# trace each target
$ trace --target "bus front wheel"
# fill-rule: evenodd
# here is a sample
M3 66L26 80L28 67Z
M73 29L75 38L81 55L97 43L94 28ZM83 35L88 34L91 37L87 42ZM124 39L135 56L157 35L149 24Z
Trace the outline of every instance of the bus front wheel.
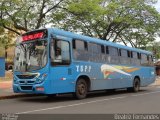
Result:
M86 81L82 78L78 79L78 80L76 84L75 93L73 93L73 96L77 99L82 99L86 98L87 94L87 85Z

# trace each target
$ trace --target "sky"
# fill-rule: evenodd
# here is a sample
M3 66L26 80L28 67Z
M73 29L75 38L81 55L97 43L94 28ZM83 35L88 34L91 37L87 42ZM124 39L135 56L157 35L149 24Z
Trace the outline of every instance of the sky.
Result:
M159 1L155 4L155 8L160 12L160 0L157 0Z

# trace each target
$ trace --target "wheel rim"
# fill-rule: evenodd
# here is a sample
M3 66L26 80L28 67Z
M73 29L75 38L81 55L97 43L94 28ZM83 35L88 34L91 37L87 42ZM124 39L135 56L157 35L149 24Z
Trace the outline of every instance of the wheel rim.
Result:
M139 89L139 81L136 81L135 84L135 88L137 92Z
M78 94L81 95L85 95L86 93L86 87L84 83L82 81L78 86Z

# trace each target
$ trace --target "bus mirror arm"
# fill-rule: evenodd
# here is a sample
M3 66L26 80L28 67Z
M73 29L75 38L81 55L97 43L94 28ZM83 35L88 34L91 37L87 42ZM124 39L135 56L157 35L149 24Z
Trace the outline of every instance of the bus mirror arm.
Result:
M51 60L51 42L49 45L49 57Z
M52 39L49 45L49 59L50 57L52 63L53 60L52 60L54 57L54 50L53 46L55 43L53 39Z

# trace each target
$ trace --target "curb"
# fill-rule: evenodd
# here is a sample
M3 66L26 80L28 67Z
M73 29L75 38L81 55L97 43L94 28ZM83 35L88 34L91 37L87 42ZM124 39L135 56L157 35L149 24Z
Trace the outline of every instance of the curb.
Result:
M13 95L0 96L0 100L9 99L11 99L23 97L29 97L38 96L42 96L42 94L18 94L16 95L17 94Z

